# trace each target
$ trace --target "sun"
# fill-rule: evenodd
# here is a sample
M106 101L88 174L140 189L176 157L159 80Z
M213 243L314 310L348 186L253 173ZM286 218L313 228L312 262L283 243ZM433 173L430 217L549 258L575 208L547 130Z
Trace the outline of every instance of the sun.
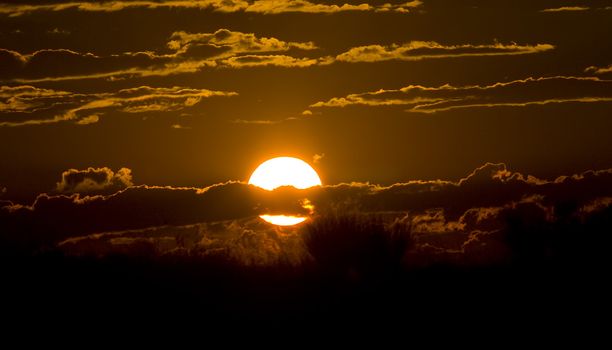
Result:
M307 163L300 159L292 157L276 157L268 160L259 165L250 177L248 183L253 185L270 191L282 186L292 186L298 189L305 189L316 186L321 186L322 184L317 172ZM260 215L262 219L270 223L281 226L291 226L305 221L306 217L283 215Z

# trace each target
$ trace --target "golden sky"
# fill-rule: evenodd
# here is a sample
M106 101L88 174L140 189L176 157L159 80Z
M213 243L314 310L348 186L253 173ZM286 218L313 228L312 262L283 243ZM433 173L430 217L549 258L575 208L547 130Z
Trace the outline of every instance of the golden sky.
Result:
M610 247L612 238L612 0L125 0L103 1L57 0L0 0L0 300L5 300L1 314L15 326L60 325L64 334L78 334L70 319L97 331L90 319L122 331L139 325L188 322L207 338L215 333L204 322L229 329L262 325L268 334L282 335L277 324L315 336L328 321L333 331L355 323L362 328L392 320L406 344L422 333L404 325L410 321L439 333L442 326L468 326L470 335L491 327L511 330L513 336L548 325L588 324L591 315L576 317L572 311L591 312L609 304ZM293 322L313 319L304 328Z
M268 0L258 1L165 1L68 2L64 1L0 2L0 157L2 164L0 183L8 198L30 201L39 193L51 191L63 170L93 167L128 168L133 172L135 184L203 187L230 180L246 180L256 165L273 156L296 156L311 162L317 157L316 166L325 184L356 181L387 185L410 180L459 179L486 162L503 162L515 170L545 178L612 166L612 145L609 140L612 91L610 27L612 4L608 1L573 2L545 1L345 1Z

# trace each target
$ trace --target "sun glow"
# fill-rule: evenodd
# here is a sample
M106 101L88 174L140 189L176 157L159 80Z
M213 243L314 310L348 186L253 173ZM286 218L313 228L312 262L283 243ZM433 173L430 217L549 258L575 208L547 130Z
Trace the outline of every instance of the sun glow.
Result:
M320 178L314 169L307 163L299 159L291 157L278 157L266 161L258 166L249 179L248 183L270 191L282 186L292 186L298 189L306 189L314 186L318 186L322 185ZM260 215L262 219L270 223L281 226L290 226L298 224L306 220L306 217L286 215Z
M267 222L280 226L292 226L300 223L306 220L306 217L293 216L283 215L260 215L260 217Z

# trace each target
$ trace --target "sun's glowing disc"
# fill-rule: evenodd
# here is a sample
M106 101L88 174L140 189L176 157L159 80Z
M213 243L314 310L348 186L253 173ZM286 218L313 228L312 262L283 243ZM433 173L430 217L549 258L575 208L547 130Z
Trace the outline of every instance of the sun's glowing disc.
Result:
M248 183L253 185L270 191L283 186L292 186L298 189L306 189L315 186L320 186L322 183L316 171L307 163L297 158L289 157L278 157L266 161L258 166L249 179ZM270 223L281 226L290 226L298 224L306 220L306 217L286 215L260 215L262 219Z
M321 185L321 181L315 170L307 163L297 158L289 157L278 157L266 161L258 166L251 176L248 183L265 189L270 190L283 186L292 186L298 189L304 189L319 185Z
M292 226L303 222L308 218L304 217L295 216L279 215L260 215L260 218L272 224L280 226Z

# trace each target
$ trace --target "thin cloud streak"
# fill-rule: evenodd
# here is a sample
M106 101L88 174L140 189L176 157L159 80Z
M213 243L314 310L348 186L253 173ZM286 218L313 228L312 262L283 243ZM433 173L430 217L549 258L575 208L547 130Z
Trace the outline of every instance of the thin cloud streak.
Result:
M56 4L30 5L0 5L0 13L13 17L21 16L35 12L56 12L70 10L76 10L86 12L115 12L130 9L182 9L211 10L224 13L243 12L266 14L297 13L333 13L351 11L390 12L410 13L413 9L419 8L423 3L417 0L398 4L373 5L365 3L355 5L346 3L341 5L323 4L314 3L306 0L262 0L256 1L234 0L194 0L190 1L182 0L157 2L153 1L122 1L100 2L69 2Z
M7 65L11 64L16 67L9 72L14 75L22 71L22 75L6 80L23 84L89 79L119 80L136 77L165 76L194 73L208 68L227 69L240 69L258 67L306 68L317 66L325 66L338 62L349 63L390 61L388 60L417 61L431 59L469 57L506 56L534 54L554 50L554 46L549 44L523 45L514 43L508 44L497 43L485 45L462 44L458 45L445 45L430 41L414 41L402 44L361 46L352 48L335 56L311 57L298 57L278 53L293 50L310 51L319 49L314 42L297 42L285 41L272 37L259 37L252 33L243 33L222 28L212 33L190 33L179 31L172 34L166 45L173 53L163 54L151 52L130 52L104 57L97 56L91 53L80 53L69 50L41 50L28 55L8 50L0 50ZM76 63L63 69L72 69L80 65L83 72L90 69L91 73L76 74L54 71L56 64L46 67L36 66L37 71L49 71L46 77L27 77L29 65L36 64L38 55L44 55L51 58L50 62L69 59ZM101 66L112 69L107 72L99 72Z
M565 7L551 8L546 9L539 11L542 12L546 13L563 12L573 12L586 11L590 10L590 7L578 6L563 6Z
M610 66L603 67L591 66L585 69L586 74L587 73L590 73L598 75L608 74L612 73L612 64L608 65Z
M335 97L325 101L321 101L311 104L310 108L358 106L409 106L408 112L433 113L462 108L502 107L520 107L561 103L589 103L608 102L612 101L612 80L604 80L593 77L574 77L556 76L550 77L530 78L508 82L502 82L484 86L453 86L449 84L436 87L427 87L419 85L411 85L398 89L387 90L383 89L371 92L351 94L344 97Z
M553 50L555 46L548 44L526 45L496 43L488 45L474 45L470 44L456 45L443 45L433 41L412 41L412 42L401 44L394 44L386 46L378 45L372 45L356 47L336 56L336 61L347 62L373 62L393 60L414 61L437 58L449 58L483 56L498 56L531 54Z
M49 124L67 121L74 121L79 125L88 125L98 122L100 114L104 111L112 108L117 111L126 113L165 112L175 111L196 105L203 99L218 96L230 97L237 96L237 92L216 91L204 89L192 89L179 87L165 88L143 86L135 88L123 89L113 93L81 94L37 88L32 86L0 87L0 111L5 115L37 112L57 106L62 106L66 110L59 114L54 114L46 118L20 120L0 121L0 127L12 127ZM83 115L85 111L96 111L92 114Z

